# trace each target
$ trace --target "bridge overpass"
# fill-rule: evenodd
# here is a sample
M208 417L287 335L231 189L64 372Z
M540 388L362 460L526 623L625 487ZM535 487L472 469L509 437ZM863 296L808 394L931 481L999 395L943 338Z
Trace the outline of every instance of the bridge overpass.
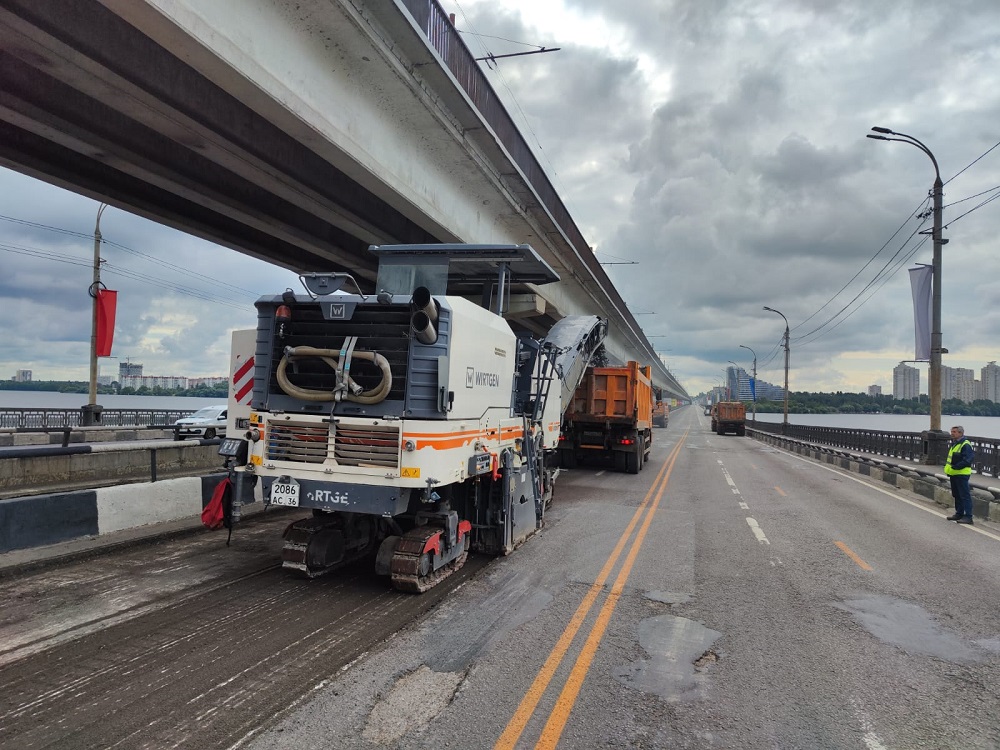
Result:
M107 0L0 0L0 164L293 270L349 270L371 289L376 260L365 251L370 244L446 242L530 243L561 276L559 284L514 289L509 317L516 326L541 334L563 315L597 313L609 319L608 353L612 359L648 362L666 395L687 401L688 394L661 362L472 56L435 0Z

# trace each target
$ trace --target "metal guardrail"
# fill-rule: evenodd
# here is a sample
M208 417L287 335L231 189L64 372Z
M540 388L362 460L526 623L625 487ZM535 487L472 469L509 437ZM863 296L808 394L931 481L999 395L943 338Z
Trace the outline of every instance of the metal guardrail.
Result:
M486 77L475 57L451 22L448 14L436 0L400 0L418 27L482 116L535 192L540 202L577 252L581 260L620 310L627 311L628 306L597 260L584 236L515 123ZM679 390L685 392L671 372L666 370Z
M757 421L754 429L772 434L783 435L808 442L849 450L919 462L924 454L922 433L821 427L789 424L783 432L782 424ZM1000 440L966 436L975 451L973 472L994 477L1000 476Z
M605 274L578 227L511 117L490 84L475 58L437 0L400 0L416 23L495 134L536 192L543 206L549 211L556 223L566 234L592 272L599 278L604 278Z
M0 408L0 428L14 429L33 428L62 429L80 427L81 409L8 408ZM178 419L192 414L194 410L116 409L103 409L99 426L114 427L146 427L156 425L170 425Z

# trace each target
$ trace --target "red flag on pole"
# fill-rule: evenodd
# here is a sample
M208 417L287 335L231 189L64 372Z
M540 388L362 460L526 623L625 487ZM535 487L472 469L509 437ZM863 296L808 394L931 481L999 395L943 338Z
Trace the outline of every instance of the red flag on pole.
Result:
M117 291L98 289L97 306L97 357L110 357L113 341L116 312Z

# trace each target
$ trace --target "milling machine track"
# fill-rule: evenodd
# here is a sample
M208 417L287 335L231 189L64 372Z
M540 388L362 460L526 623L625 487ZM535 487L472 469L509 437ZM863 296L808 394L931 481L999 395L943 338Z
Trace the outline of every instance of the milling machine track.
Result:
M429 570L432 559L431 554L424 551L427 543L434 535L442 533L442 528L431 526L422 526L406 532L400 539L391 560L391 583L397 590L413 593L422 593L434 587L462 567L467 560L469 539L468 533L462 538L463 550L455 559L435 570Z

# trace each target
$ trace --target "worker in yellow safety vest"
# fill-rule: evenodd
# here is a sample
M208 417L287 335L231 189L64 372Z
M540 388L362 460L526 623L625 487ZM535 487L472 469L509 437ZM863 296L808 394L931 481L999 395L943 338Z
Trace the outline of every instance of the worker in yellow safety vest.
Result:
M973 508L970 486L970 478L972 471L972 463L975 455L971 443L964 437L964 428L960 426L953 426L950 431L952 442L948 453L944 470L950 481L950 485L955 504L955 513L947 518L962 524L973 524L972 512Z

